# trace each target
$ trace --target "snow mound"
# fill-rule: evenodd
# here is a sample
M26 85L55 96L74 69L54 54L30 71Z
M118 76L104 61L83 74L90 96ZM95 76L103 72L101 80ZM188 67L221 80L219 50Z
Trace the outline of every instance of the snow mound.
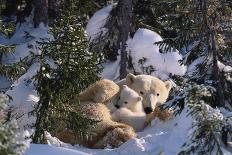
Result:
M30 149L27 150L24 155L91 155L89 154L75 150L66 148L56 147L47 145L39 144L31 144Z
M109 6L103 8L96 12L91 18L88 23L86 27L86 31L88 39L90 39L90 41L92 41L100 35L104 35L107 31L107 30L104 26L107 20L108 15L109 16L111 9L112 11L113 5L109 5Z
M139 73L146 74L150 74L154 76L157 76L163 80L168 78L170 73L175 75L179 75L183 76L186 72L186 68L183 64L182 66L179 61L182 60L182 57L177 50L172 49L172 51L165 53L160 53L160 48L153 43L158 42L163 40L161 36L155 32L151 31L151 30L139 28L132 39L129 38L127 42L128 46L127 50L130 51L130 56L132 57L132 61L135 71ZM104 26L108 18L113 7L113 5L108 6L103 8L98 11L92 16L87 25L86 30L87 36L90 41L92 41L101 35L103 35L108 31ZM114 79L118 78L118 68L120 60L118 58L116 62L108 62L103 64L104 68L103 72L101 75L103 78ZM151 67L155 70L149 73L145 71L147 67ZM115 70L114 75L109 75L109 70ZM143 64L141 64L141 60L145 60Z
M22 76L16 81L14 83L12 86L12 89L9 90L5 93L10 96L11 96L12 100L10 100L8 104L7 102L8 108L8 110L11 111L11 116L16 119L19 127L19 129L23 130L26 129L35 123L36 119L33 115L30 115L31 110L32 111L39 100L33 81L31 80L33 76L37 73L38 70L40 65L38 63L34 63L28 70L27 73Z
M132 57L132 61L135 71L140 73L149 74L144 71L144 68L149 67L151 67L155 70L151 74L158 77L162 79L167 79L169 74L179 75L183 76L186 72L186 68L183 64L182 66L179 61L182 60L182 57L177 50L172 49L172 51L165 53L160 53L160 48L156 45L153 43L158 42L163 40L159 34L150 30L141 28L136 31L136 32L133 38L127 41L128 45L128 49L130 50L130 56Z

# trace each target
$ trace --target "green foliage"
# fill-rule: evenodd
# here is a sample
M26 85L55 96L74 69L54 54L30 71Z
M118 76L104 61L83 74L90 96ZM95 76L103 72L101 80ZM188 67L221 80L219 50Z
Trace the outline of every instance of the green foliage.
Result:
M153 6L155 6L154 14L158 17L158 21L165 29L170 30L176 30L176 36L170 38L170 37L166 39L162 42L158 43L160 46L164 46L164 50L170 50L171 47L175 47L179 49L187 45L198 38L202 41L209 38L205 38L210 31L214 31L218 34L222 34L230 28L229 23L231 23L231 16L232 10L231 6L228 1L224 0L210 0L206 1L194 0L193 1L187 0L163 0L159 1L152 1ZM162 7L165 6L165 9Z
M37 57L41 66L39 71L35 78L37 82L37 89L40 100L37 109L37 117L35 134L33 138L33 142L38 143L45 143L44 131L46 130L52 132L55 130L67 128L82 132L86 127L93 126L96 122L81 116L75 111L75 107L79 102L74 98L89 85L97 80L100 70L97 64L97 58L95 54L90 52L88 48L88 43L85 35L83 26L81 22L77 20L78 18L76 12L78 4L77 6L74 0L69 7L65 10L60 18L56 20L50 31L54 38L53 40L44 40L42 44L42 54ZM59 121L59 124L55 123ZM49 61L53 63L48 63Z
M197 154L201 155L206 154L206 155L211 154L216 154L221 155L223 154L222 150L224 146L224 144L227 145L227 142L231 139L228 139L228 131L231 131L232 124L231 123L231 117L227 117L222 115L219 110L213 108L218 101L215 97L215 93L216 91L214 87L205 85L199 85L195 83L185 83L180 89L179 87L179 92L172 100L168 102L169 106L174 108L174 114L176 115L182 112L183 109L186 108L188 109L188 113L193 119L193 127L189 135L189 139L182 147L178 154L181 155Z
M19 155L23 153L25 151L26 147L23 141L19 141L19 137L17 133L17 126L16 122L12 121L13 122L5 122L5 115L3 110L5 107L6 106L5 103L7 100L5 95L1 94L0 95L0 154L3 155Z
M223 130L231 128L231 124L228 123L228 119L232 118L227 118L222 115L219 110L213 108L209 105L212 105L212 102L218 102L212 96L215 91L213 87L202 85L198 85L194 84L194 85L188 87L187 94L185 98L185 103L187 107L188 105L189 110L189 114L193 117L194 121L193 125L193 129L190 136L190 142L184 144L182 151L179 152L180 155L184 154L192 154L190 153L199 154L215 154L222 155L223 143L227 143L228 139L223 139Z
M15 47L16 46L4 45L0 44L0 74L1 76L5 76L10 82L14 82L16 80L26 72L30 64L29 60L28 62L28 57L26 57L18 62L10 64L5 64L1 62L3 56L10 53L10 52L14 51ZM4 91L5 90L0 90L0 91Z
M9 80L14 81L19 78L19 77L25 73L29 65L28 63L28 59L26 56L25 58L16 63L10 64L4 64L0 62L0 75L2 75L6 76ZM15 46L9 46L1 45L0 43L0 61L2 58L2 56L12 51L13 49L14 51Z
M157 12L155 12L159 17L157 22L165 29L175 31L175 35L171 37L166 38L162 41L155 43L155 44L159 45L163 52L169 52L173 48L180 50L185 49L185 53L184 61L186 64L190 64L199 57L203 57L204 61L197 65L195 75L190 77L189 78L200 83L205 83L210 79L217 90L217 96L221 103L217 106L224 106L225 100L224 101L225 95L224 80L222 76L221 72L218 66L218 61L224 62L228 62L228 57L223 56L223 53L228 53L228 49L230 52L230 44L227 43L232 41L225 35L232 31L231 30L232 18L231 19L232 10L232 6L230 1L224 0L163 0L159 1L152 1L154 6L158 7ZM167 6L164 11L160 11L161 6Z
M3 23L3 16L0 15L0 35L3 34L7 37L10 37L13 33L14 32L15 32L16 25L15 21L11 21L7 23ZM6 4L5 0L3 3L3 0L0 0L0 12L1 14L3 9L4 11L5 7L5 2Z
M17 79L26 72L26 70L28 67L26 58L17 63L12 64L8 65L4 64L1 62L3 55L5 55L15 50L15 45L4 45L0 43L0 75L3 75L7 77L12 81L16 80ZM16 25L15 21L11 21L7 23L3 23L3 16L0 16L0 35L2 35L7 38L10 38L11 36L15 31ZM0 8L0 10L4 10L5 8L5 2L1 1Z
M75 0L75 2L71 0L59 0L61 1L55 0L57 4L58 2L60 7L58 8L51 8L54 9L59 9L59 11L58 12L62 14L65 10L67 14L67 9L71 9L70 12L75 11L76 15L75 14L76 19L74 20L78 21L82 21L82 22L84 25L87 24L90 15L91 17L95 12L106 4L107 4L107 0L99 0L96 2L97 1L81 0ZM59 15L56 17L59 18ZM76 4L71 4L74 3Z

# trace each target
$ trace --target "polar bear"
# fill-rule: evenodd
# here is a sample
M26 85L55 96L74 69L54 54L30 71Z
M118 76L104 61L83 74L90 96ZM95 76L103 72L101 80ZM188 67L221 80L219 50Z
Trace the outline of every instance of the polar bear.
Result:
M138 95L138 93L128 87L129 86L123 85L122 90L121 90L118 102L115 106L119 109L112 114L112 119L119 122L125 123L133 127L136 131L136 132L141 131L145 128L146 115L144 111L143 112L142 97Z
M73 144L81 144L88 147L93 148L103 148L109 145L113 147L117 147L128 140L136 137L136 133L132 127L126 124L117 122L112 120L111 115L111 109L118 99L120 88L117 84L112 81L108 80L100 80L88 88L76 98L80 98L73 101L77 105L76 112L81 114L89 118L95 119L100 121L95 128L92 127L88 128L86 132L90 133L90 138L81 138L79 131L75 131L68 129L64 129L54 134L56 137L65 142ZM147 75L140 75L136 76L132 74L128 74L126 78L125 82L130 88L134 90L143 97L143 107L146 114L146 124L150 122L156 115L162 114L164 119L168 116L169 112L165 113L162 111L157 111L156 105L165 102L168 96L169 92L171 88L171 83L167 81L164 82L154 77ZM77 101L80 100L80 103Z
M136 91L139 95L143 97L143 106L144 110L147 115L147 124L156 117L160 119L165 121L165 120L169 119L173 112L168 109L164 110L159 110L161 109L156 106L158 106L165 103L167 99L172 86L171 82L169 81L163 81L153 76L149 75L134 75L130 73L126 76L126 78L116 83L121 87L125 84L132 89Z
M90 101L98 103L107 103L112 97L116 97L116 96L119 92L120 91L120 87L114 82L110 80L106 79L102 79L98 81L91 85L84 91L79 94L78 99L81 101Z
M84 117L98 121L95 127L90 127L85 130L88 134L87 138L83 137L79 131L75 131L68 129L63 129L55 134L55 136L64 142L74 144L80 144L87 147L92 148L103 148L107 146L111 146L113 148L117 147L128 140L136 137L136 133L132 127L126 124L117 122L112 120L110 111L112 110L107 106L108 102L112 103L112 99L117 98L116 96L119 94L120 89L118 85L112 81L103 79L90 86L89 88L78 96L80 103L77 101L79 100L73 101L75 105L75 112L76 112Z
M155 109L158 106L165 103L167 99L172 86L172 85L170 81L167 81L163 82L163 81L153 76L149 75L137 75L137 76L130 73L126 77L126 85L137 92L142 98L143 96L143 105L145 113L148 114L152 113Z
M80 101L81 102L85 101L89 101L97 103L102 103L106 105L110 110L111 113L118 109L115 106L116 102L117 103L120 90L120 87L114 82L110 80L106 79L101 79L90 86L84 91L77 96L79 97L77 97Z

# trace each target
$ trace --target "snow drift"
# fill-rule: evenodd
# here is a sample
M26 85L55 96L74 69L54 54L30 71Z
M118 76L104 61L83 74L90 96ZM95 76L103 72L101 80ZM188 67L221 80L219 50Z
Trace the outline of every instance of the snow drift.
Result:
M186 68L183 64L182 66L179 61L182 60L182 57L177 50L172 49L172 51L165 53L161 53L159 48L155 43L163 40L160 35L155 32L152 31L147 29L138 29L135 34L133 38L128 40L128 48L130 52L130 56L132 57L132 61L135 71L140 73L147 74L142 69L151 66L154 70L155 71L150 74L156 76L162 79L167 79L170 73L174 75L179 75L183 76L186 72ZM144 60L144 62L140 63L141 60Z
M182 60L182 57L177 50L173 49L169 52L165 53L160 53L160 49L155 43L163 40L161 36L155 32L147 29L138 29L134 35L133 38L129 38L127 42L127 47L128 45L127 51L129 51L129 55L132 57L132 61L135 72L143 74L150 74L158 77L162 79L168 79L170 73L174 75L179 75L183 76L186 71L186 66L180 64L179 60ZM110 5L97 11L89 21L86 28L86 32L89 39L92 41L97 38L101 35L104 35L107 30L104 26L111 11L113 6ZM104 68L102 75L103 78L117 79L119 71L120 56L119 55L116 62L108 62L105 64L103 64ZM152 72L148 73L145 69L152 66ZM109 76L109 70L113 70L115 71L113 76ZM142 60L144 62L141 64Z

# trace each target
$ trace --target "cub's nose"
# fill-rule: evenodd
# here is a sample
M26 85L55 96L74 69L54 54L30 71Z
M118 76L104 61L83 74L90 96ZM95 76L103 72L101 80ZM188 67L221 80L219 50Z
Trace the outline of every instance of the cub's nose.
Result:
M118 110L120 108L119 105L115 105L115 106Z
M144 109L145 113L148 114L149 114L153 111L151 107L147 107L145 108Z

